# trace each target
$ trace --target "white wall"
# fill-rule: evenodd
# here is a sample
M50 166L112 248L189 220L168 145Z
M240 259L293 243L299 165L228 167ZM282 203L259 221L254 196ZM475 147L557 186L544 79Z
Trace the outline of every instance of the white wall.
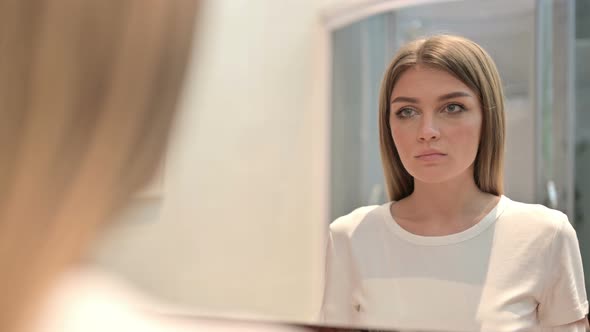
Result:
M324 100L318 92L318 58L324 50L318 50L318 3L312 0L282 1L256 0L215 0L207 3L202 14L201 33L193 68L190 72L181 114L165 169L163 199L138 199L134 209L122 217L123 221L109 231L97 248L95 258L100 264L120 273L145 290L169 302L199 311L222 313L255 313L287 320L308 321L315 315L321 298L322 242L323 221L322 194L317 188L322 188L322 149L314 144L314 137L321 136L322 122L312 117Z

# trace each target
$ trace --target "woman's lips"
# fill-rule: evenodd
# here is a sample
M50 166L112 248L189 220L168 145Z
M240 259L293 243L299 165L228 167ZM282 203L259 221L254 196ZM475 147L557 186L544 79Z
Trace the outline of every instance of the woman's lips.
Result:
M427 154L423 154L416 156L416 159L424 161L437 161L442 159L447 156L445 155L447 154L439 153L425 153Z

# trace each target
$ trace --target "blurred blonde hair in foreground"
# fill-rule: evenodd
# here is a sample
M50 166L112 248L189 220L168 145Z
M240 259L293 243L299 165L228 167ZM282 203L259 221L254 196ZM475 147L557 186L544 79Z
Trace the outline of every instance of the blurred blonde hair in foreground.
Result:
M50 286L67 267L81 257L97 232L130 197L150 180L164 151L191 46L197 4L196 0L0 0L0 166L0 290L0 332L20 331L35 312L35 307Z

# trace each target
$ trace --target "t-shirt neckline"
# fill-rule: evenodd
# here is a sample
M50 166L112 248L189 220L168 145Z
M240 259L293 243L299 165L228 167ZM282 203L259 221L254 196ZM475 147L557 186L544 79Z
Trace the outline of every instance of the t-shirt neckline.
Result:
M489 212L478 222L476 224L465 230L457 233L440 236L424 236L415 234L408 231L401 227L395 220L391 214L390 209L392 202L385 203L381 206L381 210L384 215L384 220L394 234L406 241L415 244L428 246L447 245L454 244L468 240L480 234L494 223L500 216L509 200L506 196L502 195L501 194L500 199L494 208Z

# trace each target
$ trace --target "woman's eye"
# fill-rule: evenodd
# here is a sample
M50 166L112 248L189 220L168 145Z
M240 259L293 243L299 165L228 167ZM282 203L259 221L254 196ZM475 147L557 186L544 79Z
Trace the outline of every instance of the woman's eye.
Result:
M416 113L417 112L413 109L409 108L404 108L400 110L396 113L396 114L398 118L409 118L415 115Z
M457 113L465 111L465 109L462 105L456 104L450 104L446 106L444 111L448 113Z

